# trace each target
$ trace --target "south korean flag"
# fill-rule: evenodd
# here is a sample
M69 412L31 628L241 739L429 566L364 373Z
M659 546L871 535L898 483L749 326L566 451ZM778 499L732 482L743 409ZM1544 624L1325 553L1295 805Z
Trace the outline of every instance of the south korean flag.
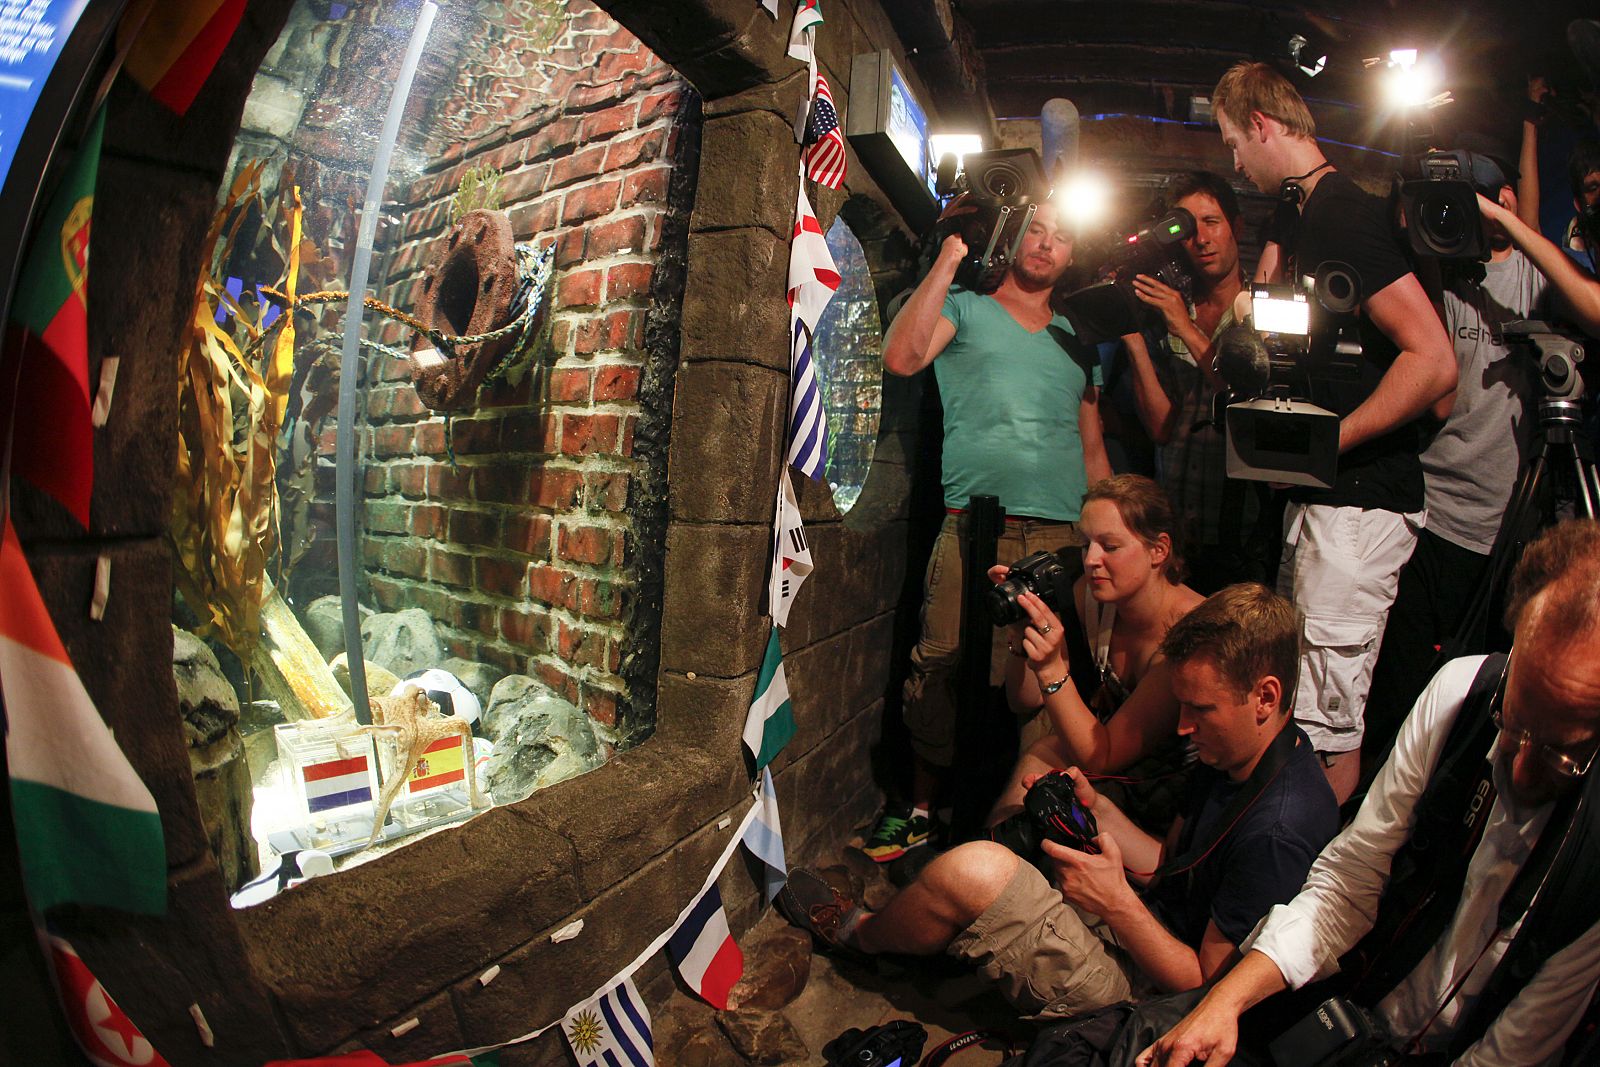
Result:
M790 608L802 584L814 568L792 482L788 465L781 466L774 527L774 548L769 583L769 610L774 622L781 627L786 626Z

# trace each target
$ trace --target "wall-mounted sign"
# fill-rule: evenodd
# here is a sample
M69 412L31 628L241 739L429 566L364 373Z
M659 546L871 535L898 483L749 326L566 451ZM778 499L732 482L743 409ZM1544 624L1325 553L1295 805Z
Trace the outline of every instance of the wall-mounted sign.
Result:
M0 188L3 186L24 129L37 103L45 83L88 0L47 0L43 3L0 3Z
M855 55L852 65L846 133L861 160L911 227L920 230L932 224L938 208L933 193L933 167L928 152L928 114L887 51Z

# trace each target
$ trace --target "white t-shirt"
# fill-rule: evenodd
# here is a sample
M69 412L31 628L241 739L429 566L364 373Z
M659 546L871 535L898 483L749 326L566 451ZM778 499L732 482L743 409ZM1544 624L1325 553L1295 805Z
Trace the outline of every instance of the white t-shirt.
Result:
M1461 547L1480 553L1490 552L1522 461L1528 453L1537 417L1532 358L1527 350L1511 350L1502 340L1500 330L1504 324L1541 315L1549 282L1521 252L1514 250L1505 261L1484 263L1486 277L1480 286L1461 281L1443 292L1445 320L1458 362L1458 387L1450 417L1421 457L1424 470L1428 530Z

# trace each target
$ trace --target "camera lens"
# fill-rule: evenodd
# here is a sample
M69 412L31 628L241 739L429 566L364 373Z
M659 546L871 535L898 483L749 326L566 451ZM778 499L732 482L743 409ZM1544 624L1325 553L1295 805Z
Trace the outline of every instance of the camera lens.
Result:
M1015 168L1007 164L997 163L990 166L983 175L982 182L984 189L989 195L999 198L1007 198L1018 194L1023 186L1023 175Z
M1466 234L1466 219L1461 204L1452 196L1443 194L1426 197L1419 205L1420 220L1431 237L1441 244L1453 246L1462 241Z

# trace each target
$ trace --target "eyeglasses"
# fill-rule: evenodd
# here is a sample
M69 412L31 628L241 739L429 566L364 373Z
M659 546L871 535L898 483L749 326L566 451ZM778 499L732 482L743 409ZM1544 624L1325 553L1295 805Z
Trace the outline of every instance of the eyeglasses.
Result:
M1592 750L1583 760L1578 760L1557 748L1545 743L1535 743L1531 733L1524 729L1517 730L1507 729L1501 709L1497 706L1492 713L1492 722L1501 733L1502 740L1515 742L1519 753L1531 746L1536 755L1551 769L1563 777L1576 778L1586 775L1600 750Z

